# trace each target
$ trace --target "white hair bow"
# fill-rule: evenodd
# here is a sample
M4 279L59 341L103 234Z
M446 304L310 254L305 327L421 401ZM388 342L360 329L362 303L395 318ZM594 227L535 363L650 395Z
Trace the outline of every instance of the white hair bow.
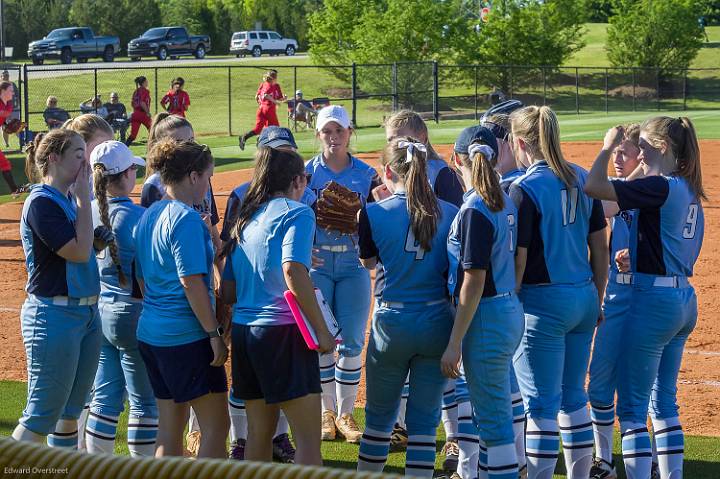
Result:
M406 148L407 150L405 163L410 163L413 158L413 153L416 149L421 152L427 153L427 149L425 145L419 142L399 141L397 146L400 148Z
M468 154L471 160L478 153L483 155L487 161L491 161L495 155L493 150L489 145L475 143L470 145L468 150Z

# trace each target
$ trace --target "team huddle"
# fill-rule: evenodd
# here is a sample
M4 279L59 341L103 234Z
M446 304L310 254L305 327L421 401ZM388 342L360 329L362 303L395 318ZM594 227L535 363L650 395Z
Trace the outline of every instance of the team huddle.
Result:
M612 452L615 419L619 418L625 472L630 479L682 478L684 440L676 400L676 386L684 345L697 320L697 297L689 281L704 238L703 192L698 141L690 119L661 117L609 130L590 172L565 160L560 147L559 124L553 110L509 100L488 111L479 124L460 131L448 162L432 148L425 123L417 113L403 109L386 120L387 141L377 171L350 153L352 125L344 108L333 104L318 111L315 125L322 151L304 162L290 130L270 125L259 131L252 181L235 187L229 198L222 227L212 191L213 157L208 146L196 143L191 123L183 117L161 113L151 123L146 160L133 155L99 116L83 115L35 139L28 150L27 175L37 181L24 205L20 227L29 280L21 320L28 365L28 400L12 438L111 454L125 400L129 401L128 444L131 456L183 456L185 427L199 444L198 457L227 457L228 433L231 458L322 465L321 441L340 437L359 446L358 471L383 471L390 450L406 449L406 476L433 477L437 424L445 428L448 473L461 479L552 478L561 442L568 478L617 478ZM286 297L289 290L316 334L317 349L307 347ZM366 399L364 432L353 417L365 349ZM330 334L314 289L319 289L341 329L341 341ZM139 206L129 198L140 166L148 168ZM351 198L349 212L336 206L340 198ZM611 157L616 175L607 177ZM365 332L372 309L368 343ZM230 355L230 379L224 367Z

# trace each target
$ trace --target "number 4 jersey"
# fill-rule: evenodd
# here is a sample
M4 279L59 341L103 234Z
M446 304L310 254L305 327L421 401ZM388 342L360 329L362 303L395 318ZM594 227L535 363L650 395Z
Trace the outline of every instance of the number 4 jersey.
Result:
M623 210L637 210L634 215L630 235L630 252L633 272L662 276L692 276L694 265L699 255L704 235L704 215L701 203L684 178L677 177L654 176L631 181L612 181L617 196L619 207Z

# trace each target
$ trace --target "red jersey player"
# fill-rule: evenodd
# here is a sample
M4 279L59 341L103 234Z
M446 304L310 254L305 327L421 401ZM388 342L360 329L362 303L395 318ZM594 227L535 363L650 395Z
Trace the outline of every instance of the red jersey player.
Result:
M0 83L0 125L5 124L6 119L13 113L13 102L14 88L12 83L8 81L4 81ZM10 193L16 194L19 191L12 175L12 166L10 162L0 150L0 171L9 188Z
M286 100L277 81L277 70L269 70L263 77L263 82L259 87L256 94L256 100L259 105L256 115L256 123L254 128L240 137L239 142L240 149L244 150L245 144L248 138L257 135L267 126L279 126L279 123L276 110L278 104Z
M184 80L182 77L178 77L172 80L171 88L160 102L162 107L171 114L185 117L185 114L190 105L190 98L188 93L183 90L184 84Z
M130 118L131 132L125 143L130 146L137 136L141 125L145 125L149 132L152 121L150 115L150 103L151 99L149 90L147 89L148 81L143 75L135 78L136 89L132 97L132 102L133 112Z

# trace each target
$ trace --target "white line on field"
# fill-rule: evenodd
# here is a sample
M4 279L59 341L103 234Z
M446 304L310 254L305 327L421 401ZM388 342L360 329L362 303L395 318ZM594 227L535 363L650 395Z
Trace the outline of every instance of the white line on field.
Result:
M0 312L20 312L20 308L2 307L0 307Z
M720 381L695 380L688 380L680 379L677 383L688 385L701 385L720 388Z
M720 352L716 351L706 351L694 349L685 349L685 353L690 354L696 355L713 356L720 356Z

